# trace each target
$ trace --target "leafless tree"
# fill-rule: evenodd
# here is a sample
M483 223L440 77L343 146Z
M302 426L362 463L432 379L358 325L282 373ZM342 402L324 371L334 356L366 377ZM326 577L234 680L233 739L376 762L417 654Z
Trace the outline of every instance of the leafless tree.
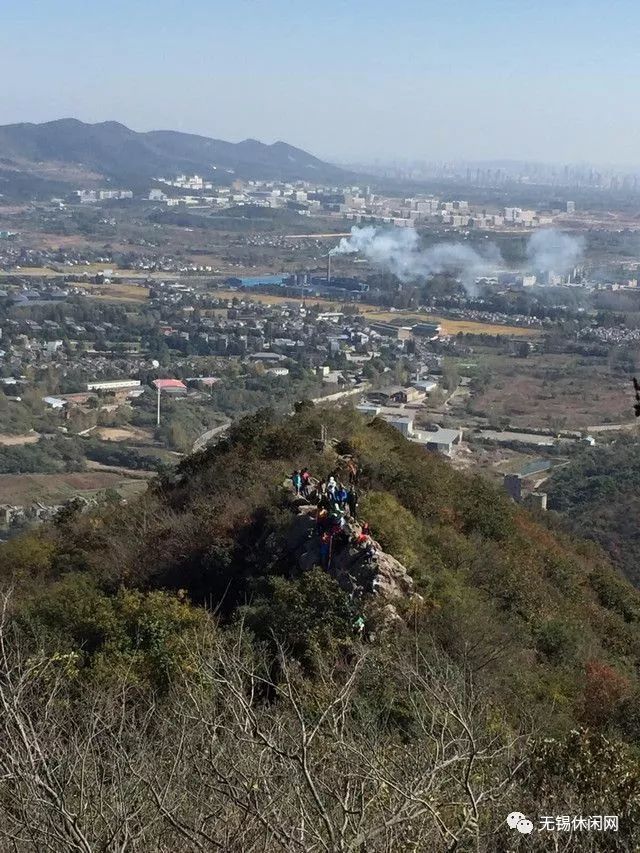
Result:
M372 650L310 682L280 649L278 665L257 654L242 632L214 631L200 638L194 665L175 681L168 697L152 697L123 677L121 687L81 689L67 677L64 657L25 653L4 604L0 626L0 849L16 851L100 851L173 853L177 850L236 853L267 851L325 851L345 853L424 850L493 850L495 826L504 822L507 795L522 764L524 743L501 726L488 726L485 708L468 679L444 663L420 657L392 673L396 687L387 706L367 701L367 679L378 677L382 659Z

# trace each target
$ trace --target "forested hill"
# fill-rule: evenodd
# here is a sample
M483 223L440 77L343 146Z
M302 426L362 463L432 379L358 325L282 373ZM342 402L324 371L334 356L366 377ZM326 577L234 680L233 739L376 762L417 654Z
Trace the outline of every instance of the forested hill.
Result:
M636 587L640 587L640 451L637 438L620 436L610 446L585 450L555 472L548 484L550 508L563 513L576 535L594 540L604 548L614 562Z
M0 655L5 674L0 681L2 752L12 756L9 770L0 775L0 849L32 850L31 840L63 850L408 851L520 849L504 818L516 808L526 814L618 814L619 832L566 837L566 851L632 850L640 844L638 746L640 731L640 595L609 565L595 546L553 533L484 480L460 474L377 419L368 423L350 409L329 412L303 403L294 417L278 419L266 410L235 423L226 441L184 460L175 473L126 506L109 504L87 514L69 509L52 525L21 536L0 549L0 571L8 594ZM303 566L300 554L314 535L284 484L293 470L308 466L314 476L346 479L349 460L359 467L359 521L368 520L375 547L395 558L413 581L392 594L337 581L333 567ZM528 850L549 850L549 837L537 830L524 840ZM330 442L318 442L324 424Z
M111 121L89 124L70 118L38 124L26 123L0 126L0 165L18 169L22 173L44 174L50 178L56 177L55 165L66 165L117 178L169 176L183 170L210 176L219 169L221 181L227 175L248 179L269 179L323 181L345 181L348 173L282 141L269 145L251 139L236 143L170 130L136 132L117 122Z

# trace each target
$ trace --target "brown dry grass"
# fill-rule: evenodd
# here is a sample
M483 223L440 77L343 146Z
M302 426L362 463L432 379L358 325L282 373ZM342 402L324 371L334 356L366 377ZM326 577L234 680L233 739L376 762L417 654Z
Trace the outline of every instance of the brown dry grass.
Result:
M460 333L517 336L538 336L542 333L538 329L524 328L518 326L487 323L468 320L454 320L440 317L432 314L398 311L394 312L388 311L381 311L373 306L363 305L363 311L368 318L381 322L398 322L409 325L413 323L426 322L440 323L445 334L456 335Z
M39 440L40 436L37 432L31 432L26 434L18 435L0 434L0 446L21 446L35 443Z
M101 427L93 433L103 440L113 442L121 442L125 441L132 442L153 443L153 434L151 430L147 430L137 427Z
M523 427L555 427L561 424L566 429L579 429L607 422L627 422L632 415L631 398L628 381L611 371L607 365L594 362L580 362L562 354L548 354L523 359L503 358L490 360L491 382L486 391L472 400L472 407L475 412L507 417L512 426Z
M77 494L90 495L108 488L116 488L127 494L139 492L146 488L146 483L141 480L130 480L117 473L92 471L92 472L58 474L10 474L0 475L0 504L28 505L38 501L49 504L61 503L72 498Z

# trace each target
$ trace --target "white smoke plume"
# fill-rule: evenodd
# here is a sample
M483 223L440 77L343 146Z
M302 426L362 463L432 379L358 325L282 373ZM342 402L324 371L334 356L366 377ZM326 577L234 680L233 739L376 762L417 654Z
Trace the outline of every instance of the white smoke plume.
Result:
M566 273L576 265L583 255L585 246L584 239L580 237L574 237L552 228L537 230L529 240L527 246L527 255L532 270L544 272Z
M353 226L349 237L341 239L338 245L331 250L330 255L343 255L360 253L374 265L395 274L402 281L418 278L428 278L436 274L449 273L459 275L466 287L471 288L477 278L502 261L496 246L487 246L486 254L482 254L461 243L440 243L425 249L421 249L418 234L414 228L381 229L374 226L359 227Z

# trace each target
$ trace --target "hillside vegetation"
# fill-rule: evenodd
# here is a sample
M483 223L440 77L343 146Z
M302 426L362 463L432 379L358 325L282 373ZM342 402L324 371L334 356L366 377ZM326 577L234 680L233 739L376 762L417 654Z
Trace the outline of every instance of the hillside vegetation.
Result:
M267 409L234 424L227 440L183 461L175 473L162 475L139 500L82 515L69 509L51 526L17 537L0 550L0 573L7 592L2 624L0 837L15 850L431 851L547 850L551 839L541 831L519 839L504 823L514 807L527 814L618 814L620 832L567 835L562 850L633 850L638 844L640 596L592 545L552 532L482 479L462 475L379 420L368 423L350 409L327 411L302 403L294 416L279 420ZM301 573L295 556L291 491L283 485L291 471L307 465L315 475L345 474L348 457L359 466L360 517L369 521L374 539L412 574L416 595L392 600L396 618L389 619L389 602L376 595L350 596L320 566ZM366 621L362 638L353 629L359 615ZM323 446L318 440L324 424L331 441Z
M640 448L635 438L620 437L612 445L582 452L566 466L557 470L549 482L549 507L562 513L577 536L592 539L604 548L612 560L636 587L640 586L640 527L637 522L640 515Z

